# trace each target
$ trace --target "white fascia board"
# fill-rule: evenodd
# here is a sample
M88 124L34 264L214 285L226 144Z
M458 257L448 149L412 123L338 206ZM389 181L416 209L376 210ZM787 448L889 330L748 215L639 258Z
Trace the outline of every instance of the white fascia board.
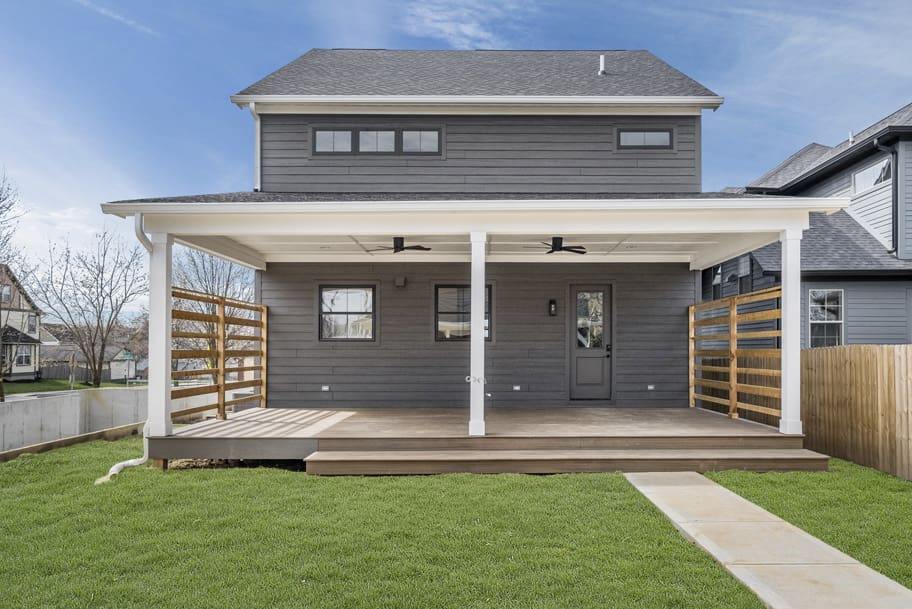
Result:
M258 202L254 201L234 202L218 202L176 201L164 203L122 202L102 204L103 213L126 217L137 213L150 214L249 214L259 216L273 214L359 213L434 212L583 211L669 211L724 210L743 211L779 209L831 212L848 207L850 199L846 197L770 197L766 198L622 199L544 199L486 200L342 201Z
M647 113L691 114L702 109L717 109L725 100L719 96L526 96L496 95L233 95L230 100L241 108L255 102L260 113L332 113L336 114L357 113L448 113L461 114L535 113L558 114L591 113Z
M369 254L326 254L288 253L265 255L266 261L271 263L288 262L338 263L367 263L374 264L412 262L437 263L470 263L470 254L424 254L403 252L393 255L373 256ZM584 256L566 254L559 256L549 256L544 259L539 252L535 254L489 254L485 259L490 263L660 263L690 263L693 257L688 254L591 254Z

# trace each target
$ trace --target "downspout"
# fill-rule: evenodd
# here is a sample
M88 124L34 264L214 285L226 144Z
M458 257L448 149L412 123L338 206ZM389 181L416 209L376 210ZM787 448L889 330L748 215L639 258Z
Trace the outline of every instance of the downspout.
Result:
M111 467L106 475L95 480L96 485L105 483L110 481L112 477L128 467L134 467L144 465L148 460L148 453L149 443L148 438L149 422L147 420L143 428L143 455L140 457L120 462L115 464ZM143 216L140 212L134 215L134 227L136 236L138 240L147 251L151 253L152 249L152 244L144 230Z
M892 246L888 253L893 254L897 254L898 250L899 217L899 197L897 173L898 169L898 153L896 144L890 147L883 146L876 137L873 142L874 147L882 152L890 154L891 164L892 220Z
M255 102L249 102L248 108L254 120L254 126L255 130L254 139L254 192L260 192L262 187L261 182L261 121L260 116L257 111Z

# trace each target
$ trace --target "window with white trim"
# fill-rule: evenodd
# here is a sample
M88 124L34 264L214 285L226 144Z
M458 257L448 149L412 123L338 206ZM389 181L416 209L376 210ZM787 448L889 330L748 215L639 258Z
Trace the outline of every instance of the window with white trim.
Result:
M376 288L372 285L335 285L331 286L319 286L319 341L374 341L376 325Z
M31 366L32 362L32 347L28 345L18 345L16 351L15 366Z
M11 301L11 285L5 284L0 286L0 304L9 304Z
M892 161L891 157L886 157L880 161L863 169L856 171L853 175L853 192L857 194L871 189L878 185L888 181L892 178Z
M809 320L810 328L809 339L810 347L823 347L838 346L844 344L844 291L840 289L810 289L808 298L809 306Z

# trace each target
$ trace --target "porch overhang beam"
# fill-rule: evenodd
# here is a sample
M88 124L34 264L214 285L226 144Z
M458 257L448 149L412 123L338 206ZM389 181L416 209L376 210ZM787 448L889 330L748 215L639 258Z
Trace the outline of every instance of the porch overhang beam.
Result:
M259 252L228 237L220 236L208 236L195 235L176 237L174 242L227 260L255 270L266 270L266 260Z

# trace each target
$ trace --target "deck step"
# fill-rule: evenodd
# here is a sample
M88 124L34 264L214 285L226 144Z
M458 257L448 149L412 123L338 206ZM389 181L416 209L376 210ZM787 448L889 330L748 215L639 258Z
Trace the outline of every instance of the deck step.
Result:
M825 455L804 449L717 449L567 450L426 450L318 451L305 458L307 473L322 475L387 475L461 473L527 473L540 474L555 473L677 471L710 471L730 469L757 471L825 471L829 460Z

